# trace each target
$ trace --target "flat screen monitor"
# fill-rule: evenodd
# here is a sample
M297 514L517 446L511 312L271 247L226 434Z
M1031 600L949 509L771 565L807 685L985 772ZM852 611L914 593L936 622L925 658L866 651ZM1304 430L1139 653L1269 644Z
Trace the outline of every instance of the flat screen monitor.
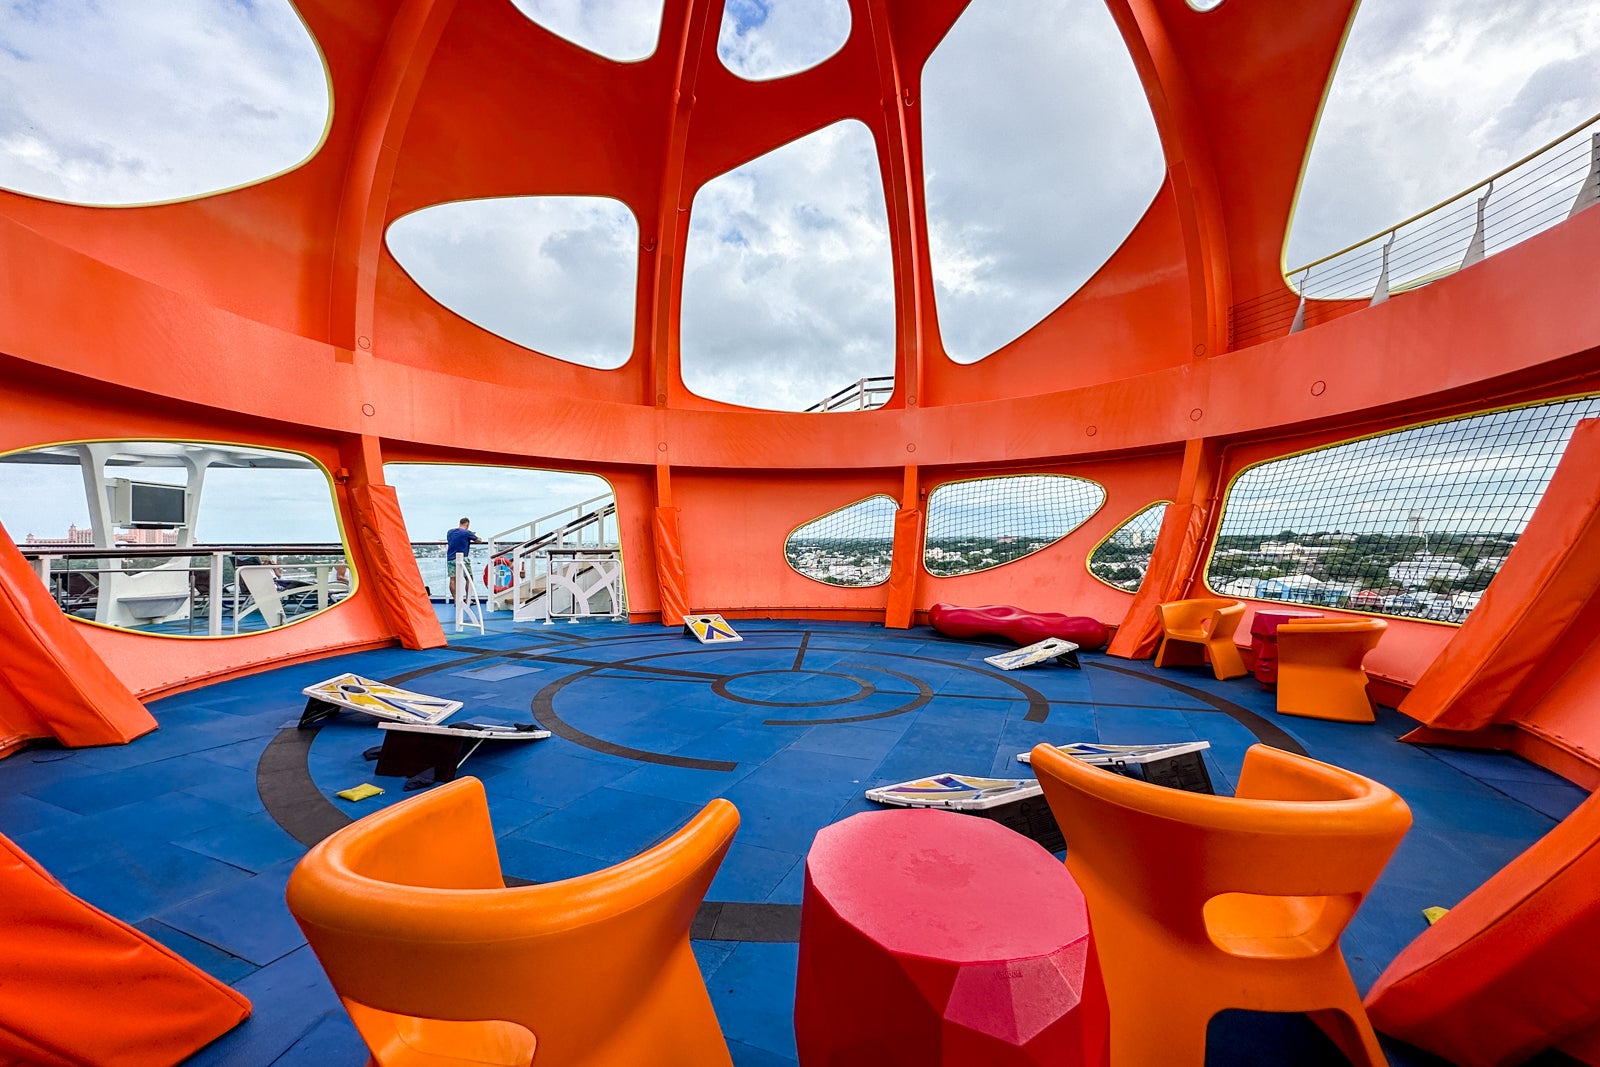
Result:
M184 486L116 479L113 483L114 522L117 526L140 528L182 527L185 523L187 490Z

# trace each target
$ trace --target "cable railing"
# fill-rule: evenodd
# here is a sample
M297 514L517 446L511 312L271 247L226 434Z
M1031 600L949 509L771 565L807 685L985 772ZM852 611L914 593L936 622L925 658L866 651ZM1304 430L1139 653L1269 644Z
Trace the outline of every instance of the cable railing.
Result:
M806 409L805 413L829 413L839 411L861 411L879 408L886 404L894 391L894 376L873 376L862 378Z
M338 602L351 592L350 571L343 544L197 544L189 546L136 546L24 545L22 551L61 610L72 617L145 633L218 636L276 628Z
M1596 115L1532 153L1451 198L1358 243L1288 271L1286 286L1233 304L1229 317L1229 344L1232 349L1243 348L1314 326L1456 272L1553 226L1600 201L1600 115Z

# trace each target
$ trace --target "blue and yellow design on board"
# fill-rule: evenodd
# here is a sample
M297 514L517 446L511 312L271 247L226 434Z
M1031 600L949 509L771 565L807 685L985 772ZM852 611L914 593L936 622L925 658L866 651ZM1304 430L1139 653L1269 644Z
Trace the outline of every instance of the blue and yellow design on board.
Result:
M710 613L686 617L685 622L685 631L696 638L702 644L716 644L742 642L742 638L720 614Z
M344 674L302 689L303 694L315 701L320 701L340 709L358 712L380 719L396 722L429 725L437 724L463 707L463 702L421 694L352 674Z

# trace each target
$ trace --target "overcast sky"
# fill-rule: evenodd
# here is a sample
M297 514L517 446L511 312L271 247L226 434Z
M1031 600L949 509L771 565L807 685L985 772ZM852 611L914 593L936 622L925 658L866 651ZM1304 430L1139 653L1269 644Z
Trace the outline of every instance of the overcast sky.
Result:
M930 225L940 330L956 359L979 359L1046 315L1101 265L1144 211L1160 182L1160 158L1147 105L1100 0L975 0L930 61L917 112L925 124ZM321 54L286 0L0 0L0 187L82 203L137 203L197 195L265 177L303 161L319 144L330 112ZM1333 251L1458 191L1600 109L1600 4L1552 0L1363 0L1311 152L1286 261L1293 265ZM752 406L803 408L861 376L890 373L893 346L886 217L870 136L848 121L828 127L714 180L694 200L684 298L685 380L698 393ZM613 367L631 346L637 224L622 206L588 197L538 202L507 200L437 208L398 222L390 243L428 291L507 336L574 362ZM729 0L717 52L741 76L776 77L825 59L853 29L844 0ZM650 55L659 36L660 4L651 0L514 0L526 14L574 41L623 61Z

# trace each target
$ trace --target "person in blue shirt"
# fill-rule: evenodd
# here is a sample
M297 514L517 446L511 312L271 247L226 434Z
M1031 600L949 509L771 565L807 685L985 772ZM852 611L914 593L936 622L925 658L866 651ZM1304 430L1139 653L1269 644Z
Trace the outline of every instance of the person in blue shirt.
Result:
M470 529L470 519L465 517L460 520L458 527L449 531L446 538L447 570L451 600L456 600L456 577L457 555L469 553L472 543L482 543L482 539Z

